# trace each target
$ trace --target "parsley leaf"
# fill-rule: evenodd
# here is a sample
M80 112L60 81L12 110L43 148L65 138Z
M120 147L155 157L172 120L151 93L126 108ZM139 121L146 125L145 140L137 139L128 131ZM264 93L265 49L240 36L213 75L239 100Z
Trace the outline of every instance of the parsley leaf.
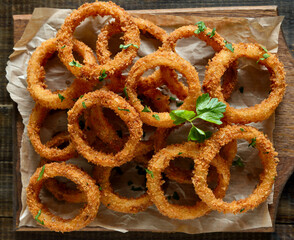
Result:
M198 27L198 29L194 31L195 34L199 34L199 33L204 31L204 30L208 28L206 27L204 22L202 21L197 22L196 24Z
M215 34L216 28L213 28L212 32L209 32L205 35L210 36L211 39Z
M260 59L256 62L258 65L259 61L267 59L267 58L271 56L267 53L266 53L262 55L264 56L262 58L258 58Z
M127 91L127 87L124 87L123 92L127 100L129 100L129 97Z
M59 92L58 95L58 96L62 103L63 101L65 98L66 97L62 96Z
M183 153L183 152L179 152L178 155L184 154Z
M44 225L44 221L41 221L39 218L39 217L41 214L41 209L40 209L35 217L35 220L41 224Z
M204 142L204 140L210 137L212 133L210 132L205 132L202 130L198 128L193 125L192 124L192 128L190 130L188 137L188 141L193 140L191 141L196 141L202 143L200 142Z
M41 170L38 178L37 181L41 180L43 176L45 169L45 165L44 165Z
M126 49L131 46L135 46L133 47L139 48L137 45L130 43L126 45L120 44L119 48L122 49Z
M142 112L151 112L149 108L145 105L144 110L143 108Z
M240 157L236 160L232 162L234 163L231 163L235 166L244 167L244 163L242 161Z
M106 71L104 68L100 73L99 80L100 82L104 80L107 76Z
M158 114L153 114L152 117L153 117L157 120L158 120L159 122L160 118Z
M85 108L86 110L87 107L84 101L82 103L83 108Z
M62 49L66 47L67 46L65 45L60 48Z
M246 208L242 208L240 211L240 213L244 211L245 209Z
M246 131L242 128L239 129L243 132Z
M73 61L68 63L70 64L68 65L78 67L82 67L81 64L80 65L77 61L73 60Z
M232 43L229 43L225 40L224 39L225 47L231 51L232 52L234 52L234 47L233 49Z
M119 107L118 106L118 110L123 111L131 112L130 111L129 109L123 109Z
M248 147L252 146L251 147L255 148L256 144L256 138L257 137L253 138L252 137L251 142L248 146Z
M169 115L170 115L171 119L175 121L173 123L176 125L178 125L185 122L190 120L194 118L196 114L194 113L196 112L185 110L175 110L171 111Z
M147 173L151 175L151 178L154 178L154 176L153 172L145 168L146 173Z
M197 118L200 118L206 121L214 123L219 125L223 123L219 120L223 117L222 113L226 111L226 106L227 105L222 102L218 101L218 99L216 98L210 98L208 93L201 95L197 100L196 105Z

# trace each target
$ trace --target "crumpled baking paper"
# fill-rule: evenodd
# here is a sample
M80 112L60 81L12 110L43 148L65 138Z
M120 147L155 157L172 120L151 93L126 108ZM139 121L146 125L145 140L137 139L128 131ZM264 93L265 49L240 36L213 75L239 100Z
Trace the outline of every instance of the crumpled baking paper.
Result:
M268 210L268 204L272 203L272 194L267 201L254 210L238 215L220 213L213 211L207 215L198 219L181 221L167 218L159 213L154 205L150 207L145 211L135 215L119 213L109 210L101 204L97 217L88 227L92 228L99 227L122 232L132 231L181 232L192 234L197 233L246 230L263 227L271 227L272 223ZM8 82L7 88L11 97L18 105L18 109L26 127L34 102L27 91L26 70L29 59L34 50L45 40L54 37L66 17L70 14L72 10L37 8L33 13L32 17L22 37L15 45L14 52L11 56L6 69ZM139 14L132 15L147 19L164 28L168 33L178 27L203 21L211 28L216 27L218 33L228 41L235 42L256 42L262 44L272 53L276 53L278 48L278 37L283 17L247 18L229 18L225 17L207 18L192 16L182 16ZM239 108L253 105L258 103L268 95L269 87L269 80L267 70L254 62L241 58L238 68L238 85L229 102L234 106ZM231 167L231 182L225 198L226 201L243 198L251 193L258 181L258 176L262 167L257 155L257 151L248 147L248 143L241 141L238 145L238 153L236 157L240 157L245 164L245 168ZM22 206L20 217L19 227L28 226L37 227L36 221L30 213L26 204L26 188L29 182L30 177L38 166L40 157L35 152L29 140L25 126L20 153L22 190L21 198ZM197 68L201 82L204 77L204 72L208 59L212 58L214 54L213 50L195 37L178 41L176 50L178 54L189 61ZM75 33L76 38L83 41L95 50L95 42L100 28L109 21L110 17L103 17L99 17L86 19L77 29ZM59 61L48 62L46 82L51 90L62 89L72 83L73 77ZM66 121L64 113L56 113L47 120L42 129L41 135L44 141L49 139L53 135L52 131L57 132L66 129ZM53 212L58 212L60 216L67 218L78 213L78 207L73 204L55 202L42 191L41 196L42 201L49 205ZM274 127L274 115L262 123L251 124L267 134L271 141ZM144 38L138 53L140 58L156 50L150 38ZM169 144L184 141L187 137L188 129L185 125L181 130L176 132L168 140ZM71 160L91 173L91 166L81 158ZM172 184L181 197L188 198L184 192L184 188L176 184ZM242 94L238 90L241 86L245 90ZM124 186L123 190L127 190L128 186Z

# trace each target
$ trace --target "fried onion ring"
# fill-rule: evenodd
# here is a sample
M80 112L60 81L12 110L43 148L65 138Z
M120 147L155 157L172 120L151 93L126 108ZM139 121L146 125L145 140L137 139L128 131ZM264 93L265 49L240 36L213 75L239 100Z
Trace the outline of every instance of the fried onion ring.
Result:
M111 91L98 90L86 94L76 102L72 109L68 113L68 130L71 136L71 138L78 152L82 155L89 161L95 164L98 164L107 167L111 167L118 166L131 160L132 159L132 155L135 151L137 145L140 140L143 133L142 127L142 123L137 113L133 107L125 101L126 100ZM97 151L91 147L83 137L83 133L79 126L79 118L86 108L90 108L97 105L110 108L123 120L129 129L130 135L123 149L114 155L115 154L106 154L100 151ZM125 109L125 111L119 110L120 109Z
M171 33L169 35L164 42L162 48L166 51L175 51L177 41L183 38L188 38L194 36L205 42L209 46L210 46L217 52L225 48L224 38L220 36L216 31L215 34L211 39L210 34L213 30L208 27L203 31L198 34L194 32L199 29L197 25L188 25L190 26L185 26L178 28ZM236 85L237 81L237 61L231 64L230 68L225 72L223 77L222 92L225 100L229 98ZM169 85L172 85L176 82L181 85L181 88L186 89L187 87L182 84L182 83L169 78L165 78Z
M204 142L204 145L201 150L201 153L194 157L195 167L192 180L197 194L211 209L226 213L232 213L236 214L245 212L256 207L260 204L265 201L271 192L275 177L277 174L276 168L278 159L276 158L277 154L274 149L272 144L263 133L252 127L243 125L235 125L233 126L227 126L222 128L211 137L211 138ZM264 167L263 171L260 175L260 182L251 195L244 199L233 201L229 203L214 195L214 194L208 186L206 180L209 166L211 162L219 152L221 147L233 140L234 139L244 139L251 143L255 138L255 146L259 151L259 156Z
M65 19L64 23L61 27L56 36L58 41L59 56L64 65L77 77L85 78L96 81L99 77L102 70L105 70L108 74L112 75L116 72L120 71L130 64L137 53L138 49L133 46L131 46L117 54L114 59L102 65L94 64L81 64L81 67L70 66L69 63L73 61L78 62L74 58L72 51L73 51L73 33L79 24L88 17L100 15L101 16L111 15L117 22L119 22L124 33L123 39L125 45L132 44L140 46L140 42L139 31L136 24L133 23L132 18L126 11L115 4L111 2L98 2L86 3L73 12ZM61 49L64 45L65 47Z
M38 168L31 178L28 186L26 190L27 192L27 204L31 213L41 223L52 230L62 232L67 232L80 229L84 227L94 220L98 211L100 203L100 192L93 179L87 174L72 164L58 163L45 164L43 168ZM49 209L42 203L39 197L40 190L47 179L56 177L57 176L61 176L73 181L84 194L87 202L78 215L71 219L64 219L51 213ZM44 169L42 174L41 175L42 169Z
M66 109L72 107L74 104L74 99L78 97L88 91L92 90L92 86L89 82L79 79L75 79L73 83L69 87L64 90L60 90L53 92L50 91L44 81L45 77L45 73L44 66L48 59L53 53L57 51L58 47L56 45L56 38L50 39L44 42L35 50L30 59L28 65L27 72L27 76L28 90L35 101L45 107L53 109ZM84 64L94 64L96 61L94 54L88 46L81 42L73 38L73 50L83 57ZM61 94L62 99L59 98Z
M129 101L140 114L142 121L147 124L156 127L162 127L166 128L174 126L173 121L170 116L168 112L153 112L151 109L151 112L141 112L144 108L137 96L138 80L146 70L154 68L158 66L166 66L172 69L175 69L180 72L186 77L189 87L189 92L187 97L184 101L182 106L178 109L194 110L196 101L198 97L201 93L200 85L198 75L194 67L189 63L185 60L180 57L176 54L172 52L157 51L138 60L134 65L130 71L128 77L126 81L126 90L128 94Z
M203 216L208 213L211 209L202 201L197 201L195 205L191 206L180 205L174 204L170 204L164 195L164 193L161 187L164 182L162 179L162 172L168 167L170 160L178 156L178 152L183 152L181 156L194 159L195 156L200 149L202 144L197 144L192 142L188 142L181 145L179 144L171 145L161 150L155 155L153 157L149 163L148 170L153 173L153 177L149 174L147 174L147 183L148 193L152 201L163 215L167 216L170 218L185 220L186 219L192 219ZM217 187L213 190L213 194L215 194L216 198L223 198L225 194L227 188L229 184L230 174L229 167L221 157L218 154L212 162L212 165L216 167L218 174L218 183Z
M136 198L129 198L123 197L115 193L114 192L111 186L110 180L111 172L113 168L110 167L94 166L93 176L96 180L101 188L101 202L108 208L115 211L126 213L137 213L143 211L152 204L149 196L146 191L146 193ZM142 142L140 143L139 151L136 150L133 161L144 164L146 168L148 163L148 159L144 155L153 150L153 146Z
M240 44L233 44L234 53L227 49L222 50L210 61L206 71L203 87L204 91L210 94L211 97L217 98L227 105L224 115L225 120L230 123L239 123L246 124L252 122L260 122L270 117L282 100L286 88L285 75L283 65L274 54L266 53L270 56L263 60L259 60L265 52L263 48L260 45L256 44L238 43ZM232 62L236 61L237 59L242 57L246 57L260 62L259 63L267 67L270 73L270 85L271 91L268 98L263 100L261 103L251 107L239 109L231 107L225 100L220 88L221 77Z

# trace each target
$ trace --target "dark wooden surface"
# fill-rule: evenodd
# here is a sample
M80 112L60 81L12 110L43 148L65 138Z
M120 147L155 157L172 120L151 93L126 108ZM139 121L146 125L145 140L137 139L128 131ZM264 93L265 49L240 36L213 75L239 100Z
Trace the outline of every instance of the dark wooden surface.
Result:
M126 234L114 233L72 233L63 235L54 233L16 233L12 231L12 192L13 172L12 155L14 143L12 141L12 137L15 132L12 123L12 119L14 112L13 106L6 90L6 83L4 69L7 60L7 56L12 52L13 41L12 26L12 14L31 14L34 7L46 7L69 8L76 7L85 1L40 1L36 0L29 3L25 1L7 1L1 4L0 11L1 12L0 25L1 50L2 57L0 61L2 78L1 77L0 109L1 113L0 118L0 149L0 224L1 228L0 233L0 239L18 239L22 238L27 239L81 239L85 238L90 239L98 238L105 239L127 239L131 238L158 239L234 239L294 239L293 227L294 223L294 214L293 206L294 192L293 188L294 176L289 180L283 192L279 206L276 222L276 233L229 233L205 234L193 236L182 234L163 234L141 233L130 233ZM244 2L236 1L205 1L197 3L197 1L116 1L123 7L127 9L169 8L224 6L235 5L253 5L278 4L279 8L279 14L286 16L283 26L284 33L289 46L293 49L293 33L290 31L293 26L293 17L292 10L294 5L292 1L268 1L265 3L262 1L248 1ZM278 136L278 139L288 138L288 150L292 147L292 136L286 135L288 131L284 131L284 135ZM280 126L281 130L285 127L292 129L292 121L285 121ZM291 160L291 152L287 153ZM291 104L288 109L291 113ZM290 94L288 99L293 99ZM260 9L261 14L265 12ZM279 152L285 149L278 149Z

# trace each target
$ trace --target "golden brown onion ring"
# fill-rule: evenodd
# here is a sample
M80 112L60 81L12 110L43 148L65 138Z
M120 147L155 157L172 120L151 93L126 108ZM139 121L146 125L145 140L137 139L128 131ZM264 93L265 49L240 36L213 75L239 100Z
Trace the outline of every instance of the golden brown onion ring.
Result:
M77 167L71 164L59 163L51 163L43 166L42 168L38 168L31 178L28 186L26 190L27 192L27 204L30 211L37 221L52 230L60 232L67 232L80 229L84 227L94 220L98 211L100 203L100 192L93 179L86 173L81 170ZM85 195L86 203L78 215L71 219L64 219L51 213L49 209L42 203L39 197L40 190L47 179L56 177L58 176L62 176L74 182Z
M227 49L221 51L210 61L206 71L203 87L204 91L210 94L210 96L218 99L227 105L224 115L225 120L230 123L240 123L244 124L252 122L260 122L270 117L282 100L286 88L285 75L283 65L274 54L268 52L266 53L270 56L263 60L259 60L265 53L264 48L257 44L238 43L240 44L233 44L234 53ZM271 91L268 98L264 99L261 103L251 107L239 109L233 108L225 101L222 93L220 84L222 76L231 63L242 57L246 57L260 62L259 63L267 67L270 73L270 85Z
M198 75L194 67L189 63L185 60L180 57L176 54L172 52L157 51L138 60L134 65L130 71L128 77L126 81L126 89L129 99L129 101L139 113L141 118L143 122L151 126L168 128L174 126L173 121L170 116L168 112L153 112L151 109L151 112L142 112L144 107L138 98L137 90L138 84L138 80L146 70L154 68L158 66L166 66L170 68L178 71L186 77L189 88L189 92L187 97L184 101L182 106L178 109L194 110L197 98L201 95L201 91L200 86Z
M203 31L198 34L194 32L199 29L197 25L188 25L190 26L185 26L178 28L171 33L169 35L164 42L162 48L167 51L175 51L177 41L183 38L188 38L194 36L205 42L209 46L210 46L217 52L225 48L224 38L220 36L216 31L215 34L211 39L209 33L213 31L208 27ZM223 79L222 90L223 96L224 94L224 99L228 99L234 89L237 82L237 62L233 62L229 69L225 73ZM169 84L171 87L174 83L179 81L170 80L168 77L167 80ZM182 86L183 89L187 88L180 82L179 82Z
M137 213L143 211L152 204L149 196L146 191L146 193L136 198L129 198L123 197L115 193L114 192L111 186L110 180L111 172L113 168L110 167L94 166L93 176L101 188L101 202L108 208L115 211L126 213ZM153 144L146 143L140 142L139 152L136 150L133 161L144 164L146 168L148 161L147 156L142 156L153 150Z
M86 94L76 102L72 109L68 113L68 130L71 136L71 138L78 152L82 155L89 161L95 164L98 164L107 167L111 167L118 166L131 160L137 145L140 140L143 133L141 121L138 114L132 106L126 102L126 100L111 91L98 90ZM83 133L79 126L79 118L83 113L86 108L89 109L96 105L106 107L112 109L125 123L129 130L130 135L123 149L114 155L115 154L107 154L100 151L97 151L90 146L84 138ZM118 110L123 109L125 110Z
M44 82L45 78L45 72L44 67L49 57L58 50L56 45L57 41L54 37L54 39L50 39L44 42L35 50L30 59L28 65L27 72L27 76L28 90L35 101L45 107L53 109L65 109L69 108L73 106L76 98L92 89L92 85L88 82L80 79L75 79L73 83L69 87L64 90L60 90L53 92L48 89L46 83ZM85 64L94 64L96 61L94 54L88 46L81 42L73 38L73 51L75 51L82 57Z
M77 77L85 78L89 80L97 81L98 80L102 70L105 70L107 74L112 75L116 72L120 71L130 64L136 55L138 50L135 46L131 46L117 54L114 59L103 65L93 64L81 64L81 67L71 66L68 63L75 61L73 54L73 34L77 26L88 17L100 15L101 16L111 15L117 22L119 22L124 33L124 45L132 44L140 46L139 30L132 20L131 16L124 10L112 2L98 2L86 3L70 14L65 20L57 34L59 54L60 59L69 70Z
M163 215L167 216L170 218L185 220L186 219L192 219L203 216L211 210L203 201L197 201L195 205L191 206L172 204L168 202L161 187L164 182L162 179L162 174L169 165L170 160L177 157L180 151L182 157L193 158L201 148L201 144L199 144L192 142L188 142L181 145L179 144L171 145L161 150L155 154L149 163L148 170L153 173L153 178L151 174L147 174L147 183L148 193L152 201ZM229 167L221 157L217 155L211 164L217 169L218 175L218 183L217 187L213 190L213 194L218 198L224 198L226 190L229 184L230 174Z
M226 213L234 213L234 214L246 212L249 210L253 209L266 200L271 192L274 181L277 174L276 167L278 162L277 155L272 144L263 133L252 127L243 125L236 125L232 126L227 126L222 128L209 139L205 141L200 154L195 155L194 161L195 163L195 168L192 180L197 194L211 209ZM255 142L255 146L259 151L259 156L263 165L264 169L260 176L260 182L251 194L247 198L234 201L229 203L214 195L214 194L208 186L206 180L209 166L211 162L219 152L221 147L235 139L245 139L250 143Z

